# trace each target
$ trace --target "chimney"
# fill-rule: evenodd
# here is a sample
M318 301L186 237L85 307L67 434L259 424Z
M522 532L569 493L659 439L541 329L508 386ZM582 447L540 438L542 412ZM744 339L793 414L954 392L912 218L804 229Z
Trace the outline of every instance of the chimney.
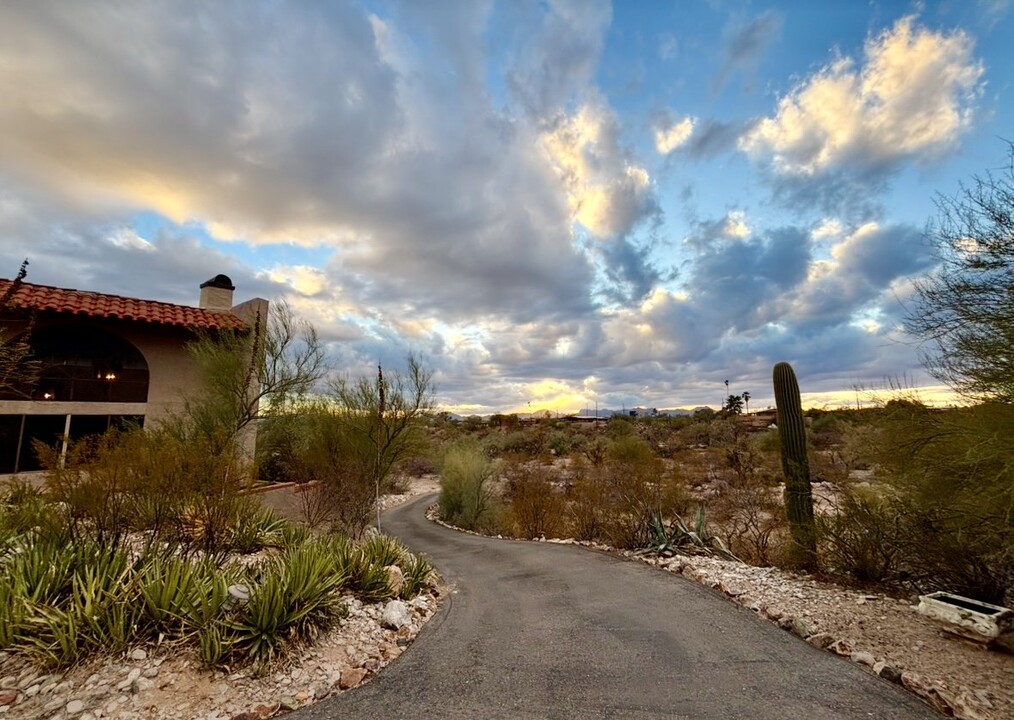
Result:
M231 310L233 306L233 293L235 289L230 278L223 274L219 274L200 285L200 295L199 308L220 312L226 312Z

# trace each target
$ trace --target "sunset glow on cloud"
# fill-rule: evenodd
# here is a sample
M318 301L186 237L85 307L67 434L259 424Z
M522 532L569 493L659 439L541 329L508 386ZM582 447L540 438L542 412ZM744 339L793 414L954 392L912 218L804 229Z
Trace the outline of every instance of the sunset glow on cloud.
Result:
M770 366L788 359L813 403L856 403L854 387L873 387L901 374L928 388L916 345L900 326L914 279L935 266L923 234L937 195L1002 162L1014 119L1007 69L1014 66L1011 8L969 3L751 4L556 0L546 3L486 2L179 3L7 3L0 10L0 274L9 278L27 255L33 282L194 304L199 283L220 272L233 278L240 301L254 295L285 302L316 326L336 367L352 373L399 366L412 351L434 370L439 404L464 413L717 405L726 390L751 393L756 409L770 404ZM944 389L931 388L926 398L946 403Z

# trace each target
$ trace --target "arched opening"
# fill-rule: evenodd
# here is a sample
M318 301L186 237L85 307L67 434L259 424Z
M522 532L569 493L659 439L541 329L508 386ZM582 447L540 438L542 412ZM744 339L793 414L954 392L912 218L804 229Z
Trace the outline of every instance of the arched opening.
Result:
M148 365L140 351L132 344L121 337L100 328L75 325L52 325L33 331L31 343L35 359L40 362L40 374L31 395L34 400L65 402L106 402L143 403L147 401L149 380Z

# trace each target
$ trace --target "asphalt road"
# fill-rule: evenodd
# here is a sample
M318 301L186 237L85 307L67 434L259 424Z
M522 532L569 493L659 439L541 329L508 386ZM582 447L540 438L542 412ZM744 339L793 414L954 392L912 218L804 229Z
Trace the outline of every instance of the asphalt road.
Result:
M520 719L661 718L686 720L875 718L898 720L941 717L910 695L850 663L811 646L704 587L645 565L571 546L497 540L458 533L425 520L424 508L434 500L431 494L389 512L383 529L402 538L414 551L428 553L454 591L404 654L372 681L354 690L292 714L292 720L432 718Z

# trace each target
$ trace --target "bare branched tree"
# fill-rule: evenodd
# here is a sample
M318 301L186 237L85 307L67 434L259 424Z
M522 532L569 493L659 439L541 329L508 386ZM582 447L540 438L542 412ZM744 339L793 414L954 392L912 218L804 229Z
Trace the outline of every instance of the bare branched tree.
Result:
M940 265L936 271L916 283L917 301L909 309L905 322L906 328L924 341L926 365L933 375L968 398L1014 403L1014 145L1010 145L1008 167L974 179L954 196L940 196L937 201L938 217L928 228L928 236L939 256Z

